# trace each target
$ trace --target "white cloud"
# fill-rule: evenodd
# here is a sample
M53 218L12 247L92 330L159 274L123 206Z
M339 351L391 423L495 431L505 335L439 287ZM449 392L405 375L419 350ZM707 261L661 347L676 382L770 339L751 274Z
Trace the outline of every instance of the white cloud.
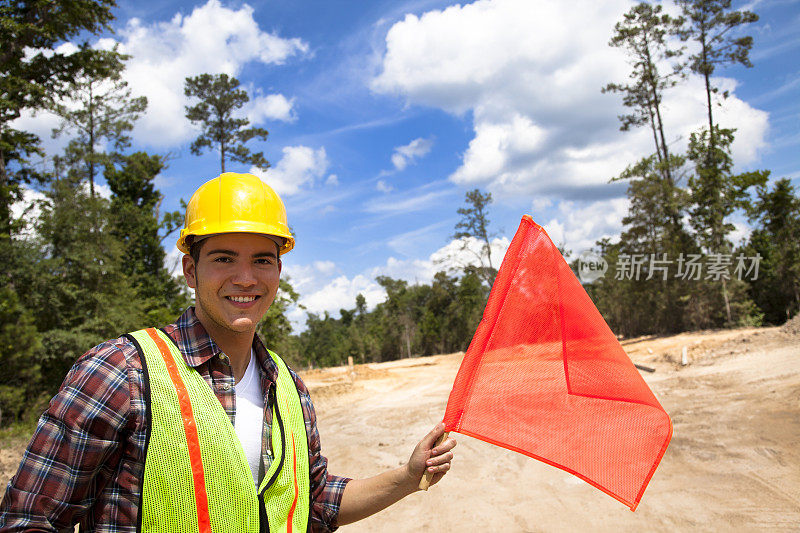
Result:
M563 244L574 256L593 247L596 241L603 238L613 239L619 235L622 229L622 219L627 213L629 203L626 197L590 202L561 201L558 205L558 216L545 223L541 223L556 246Z
M325 184L328 185L335 186L339 185L338 175L334 174L330 174L326 179Z
M472 113L474 136L450 179L459 185L489 188L500 197L547 194L557 199L583 200L616 194L608 189L607 180L623 170L625 165L653 152L651 135L645 127L632 132L620 132L617 116L623 112L619 95L600 93L601 86L626 79L630 69L622 52L607 45L612 29L631 5L627 0L560 2L556 0L478 0L471 3L404 17L388 30L382 68L371 84L373 91L401 96L410 104L431 106L456 114ZM705 116L704 93L698 78L692 78L667 93L663 103L669 141L674 150L683 150L690 132L703 125ZM767 132L767 113L754 109L733 94L715 111L720 125L738 128L733 153L736 164L747 164L757 158ZM724 89L735 88L735 82L721 78L714 81Z
M167 253L164 262L165 267L171 275L183 281L182 258L184 254L176 246L172 246L175 242L171 239L166 239L165 242L167 249Z
M351 277L343 275L332 261L317 261L309 265L295 265L284 268L284 275L289 276L291 283L300 295L299 303L306 307L306 312L296 306L287 314L296 330L303 330L307 312L322 314L326 311L333 316L337 316L340 309L354 309L355 299L359 293L364 294L369 310L386 299L385 292L375 280L377 276L384 275L414 283L430 284L436 272L444 270L452 272L460 272L465 266L479 264L477 257L481 249L481 243L475 239L470 238L463 241L454 240L434 252L426 259L398 259L390 256L384 265L367 269ZM506 237L494 239L492 243L492 255L495 268L498 267L510 243Z
M381 192L387 193L392 191L394 188L390 185L389 185L383 180L378 180L376 184L376 189Z
M248 172L258 176L268 184L280 195L290 195L298 193L304 187L311 186L325 174L329 164L324 147L316 150L309 147L300 145L284 147L282 151L283 155L279 162L264 172L253 166Z
M257 61L266 64L283 64L288 58L308 52L308 44L297 38L283 38L275 34L262 31L253 17L253 8L245 4L238 9L224 7L218 0L209 0L203 5L195 7L189 15L177 14L169 21L144 25L139 19L132 19L116 33L121 37L120 51L132 56L124 75L134 94L148 96L148 111L137 124L134 134L137 141L150 146L175 146L193 137L194 130L184 116L184 105L188 104L183 92L184 78L204 73L224 73L236 76L247 62ZM292 120L291 101L280 95L268 95L256 100L253 111L257 116L282 120Z
M224 73L237 76L245 64L255 61L267 64L282 64L290 58L308 53L309 45L299 38L286 38L261 30L253 17L253 8L245 4L238 9L224 7L219 0L208 0L205 4L195 7L189 15L176 14L168 21L145 24L133 17L118 31L119 41L105 37L94 44L97 48L110 49L118 43L120 52L130 55L123 78L129 83L133 96L147 96L148 110L137 123L133 132L134 139L143 145L161 148L180 145L195 136L196 131L184 115L184 107L189 101L184 94L184 78L205 73ZM252 99L246 112L255 124L267 119L289 122L296 120L292 100L280 94L261 95L251 90ZM46 140L59 118L45 112L34 116L26 114L15 122L15 127L32 132ZM45 149L62 149L66 142L46 141ZM58 50L65 53L77 49L73 43L64 43Z
M110 187L106 184L102 184L95 181L94 186L95 194L100 197L108 200L111 199L112 193ZM81 182L81 184L86 194L90 194L91 189L90 185L88 181Z
M24 227L20 230L20 237L27 239L36 236L35 224L41 214L41 202L46 201L46 196L40 192L23 186L22 191L22 198L11 205L11 214L13 219L20 220L24 223Z
M416 138L406 145L396 147L391 158L392 163L397 171L402 171L411 163L429 153L433 145L433 140L422 138Z
M735 229L732 231L728 237L731 242L736 246L743 244L749 239L751 234L753 230L750 226L743 222L733 221L732 223Z
M250 101L247 106L246 114L251 123L255 125L264 123L270 120L277 120L285 122L293 122L298 120L293 108L294 104L294 98L288 100L283 94L270 94L265 96L257 94Z
M308 312L320 314L326 311L332 314L337 314L340 308L351 309L355 306L356 296L360 293L364 295L370 309L385 299L385 294L380 286L372 279L360 274L351 278L341 275L331 280L321 288L301 298L301 302L306 308Z
M365 207L366 211L372 213L393 214L413 212L429 208L451 193L451 191L433 191L422 193L418 193L414 190L412 195L403 195L402 199L396 196L384 197L368 202Z
M299 303L304 306L305 310L295 305L287 314L296 330L304 330L307 312L320 315L327 311L332 315L336 316L341 308L352 309L355 305L355 298L360 293L365 296L369 309L373 307L385 299L385 294L383 290L372 278L362 274L357 275L351 278L341 275L336 264L331 261L316 261L309 265L293 265L284 269L284 275L289 276L290 282L300 295Z

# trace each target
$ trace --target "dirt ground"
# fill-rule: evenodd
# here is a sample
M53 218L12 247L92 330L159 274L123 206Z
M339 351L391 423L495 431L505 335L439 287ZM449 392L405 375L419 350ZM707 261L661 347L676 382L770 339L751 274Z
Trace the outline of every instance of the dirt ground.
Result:
M529 532L543 531L800 531L800 326L690 333L669 337L632 339L622 343L634 362L655 368L655 373L642 373L675 425L673 439L636 512L571 475L527 457L455 433L458 444L452 471L427 493L417 493L369 519L339 529L344 532L489 531ZM372 475L403 463L419 439L442 418L447 398L463 354L452 354L382 363L311 371L302 374L315 399L323 447L331 472L356 477ZM0 450L0 479L7 480L15 471L25 443L17 442ZM680 365L683 346L687 349L688 366Z
M655 373L642 373L675 424L672 441L635 514L620 503L572 475L529 458L457 433L458 444L451 472L427 493L417 493L367 520L340 529L345 532L488 531L530 532L539 531L800 531L800 338L776 327L694 333L668 337L635 339L622 343L634 362L655 368ZM330 471L354 477L371 475L404 462L416 443L442 416L462 353L359 366L308 372L303 375L315 398L324 453L328 456ZM687 347L688 366L680 365L683 346Z

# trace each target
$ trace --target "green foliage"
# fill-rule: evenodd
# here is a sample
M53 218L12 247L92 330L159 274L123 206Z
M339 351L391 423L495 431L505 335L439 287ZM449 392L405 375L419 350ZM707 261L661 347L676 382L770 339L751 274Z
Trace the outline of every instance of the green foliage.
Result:
M266 347L274 351L294 364L302 364L296 342L291 336L293 328L287 314L292 305L298 305L299 295L292 286L288 278L282 278L279 283L279 288L274 301L260 322L257 330ZM301 309L305 308L300 304Z
M454 239L462 239L462 250L468 250L468 243L464 238L476 238L482 243L482 249L477 258L481 266L480 270L487 284L491 286L497 273L493 265L491 255L491 238L495 236L488 231L490 220L488 216L488 207L493 202L491 193L482 193L478 188L465 193L465 207L460 208L456 211L461 217L455 228Z
M746 209L749 204L749 188L766 184L768 172L758 171L739 174L733 174L733 163L730 152L735 130L715 128L713 138L717 140L713 143L708 130L702 130L690 136L687 158L695 165L695 173L689 180L692 207L691 214L691 223L706 251L716 253L730 250L731 243L726 238L734 228L727 218L737 209Z
M179 212L167 213L159 220L159 208L163 197L155 188L153 180L165 167L164 157L137 152L128 156L117 157L118 166L106 165L105 177L112 192L109 226L111 235L123 246L121 270L131 281L144 304L144 308L152 324L162 324L172 320L188 302L181 285L164 266L166 255L161 244L164 238L175 229L174 220L183 220Z
M609 83L601 91L623 93L623 104L633 111L628 114L619 116L622 131L647 124L651 126L659 161L669 160L668 147L665 139L661 114L661 105L664 91L677 83L680 73L677 68L666 74L659 73L658 64L679 55L682 50L670 48L667 41L668 36L676 31L682 23L682 19L676 19L662 12L662 6L641 2L630 9L624 16L623 20L615 25L614 34L609 43L610 46L624 48L627 52L632 68L628 84Z
M376 278L387 294L386 299L371 311L366 311L366 301L362 294L357 296L355 309L340 309L340 318L336 319L326 313L321 316L308 313L307 328L299 337L303 357L299 359L310 366L344 365L349 355L357 363L386 361L406 357L454 352L466 349L479 322L489 294L478 268L471 267L459 277L452 277L444 272L437 273L430 285L421 284L410 285L405 281L382 276Z
M765 183L757 186L757 199L749 209L748 216L757 226L751 234L748 243L742 251L748 256L761 255L758 279L751 283L750 292L755 302L764 313L765 320L776 325L788 319L800 310L800 223L800 199L790 180L783 178L774 183L770 190Z
M199 156L206 148L216 148L220 154L221 172L225 173L225 164L227 160L253 165L263 170L267 169L269 165L262 152L252 153L244 144L256 137L266 141L269 132L263 128L247 128L249 120L245 118L237 118L235 113L250 100L247 92L238 88L240 84L238 80L225 74L202 74L197 77L186 77L184 93L188 97L196 97L200 100L195 106L186 106L186 116L192 123L200 126L203 132L191 145L191 152Z
M107 143L117 150L123 150L131 144L129 134L135 121L147 107L147 97L131 97L131 92L121 75L127 57L115 51L94 50L88 61L80 67L74 78L66 83L68 95L54 102L50 109L63 119L61 125L52 132L55 137L67 131L77 134L71 141L72 149L85 166L84 174L90 185L90 193L93 197L96 172L111 161L111 155L97 150L98 146ZM83 46L88 51L88 45Z
M94 52L82 48L76 52L67 54L54 51L58 43L84 32L96 33L104 29L113 18L111 8L117 4L112 0L78 0L67 2L54 2L47 0L32 0L24 2L0 2L0 233L10 235L13 230L9 207L20 197L21 186L41 177L29 164L29 155L42 155L38 136L9 127L9 123L20 117L23 110L36 110L46 108L53 98L66 94L69 82Z
M708 81L717 67L729 64L739 64L749 67L753 66L749 59L749 52L753 43L752 36L738 36L732 31L738 26L758 21L759 16L752 12L731 10L732 0L676 0L681 9L686 23L677 33L684 40L694 40L699 44L697 52L688 57L688 66L691 71L705 77ZM719 89L711 87L711 91L716 94ZM722 97L727 97L728 93L724 92Z
M0 374L0 424L8 424L21 418L31 399L35 396L40 379L40 370L36 356L41 346L40 337L34 324L32 315L24 308L15 290L9 286L5 286L0 289L0 366L3 370Z
M705 84L709 139L707 145L709 149L708 158L713 159L713 150L716 144L715 138L717 131L713 116L712 94L720 94L718 87L713 85L711 76L718 67L730 64L739 64L749 67L753 67L748 55L753 43L752 37L748 36L735 37L733 30L739 26L757 21L759 16L749 11L739 11L731 10L732 0L676 0L683 13L686 24L676 33L684 40L693 40L697 45L697 52L689 57L686 66L690 71L703 76ZM727 98L729 93L725 90L720 96Z
M146 326L143 302L138 298L134 287L122 268L124 250L122 244L108 229L110 203L106 200L88 195L82 185L65 180L53 184L41 216L38 230L42 255L32 267L29 283L23 283L32 289L26 304L34 315L38 329L43 333L43 347L42 361L46 384L54 389L76 358L92 346L106 339Z

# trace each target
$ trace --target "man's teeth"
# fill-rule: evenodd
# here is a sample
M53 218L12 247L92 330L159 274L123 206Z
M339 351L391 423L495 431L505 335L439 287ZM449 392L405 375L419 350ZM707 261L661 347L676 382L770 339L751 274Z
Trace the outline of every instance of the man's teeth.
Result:
M256 297L254 296L230 296L229 298L232 300L236 302L245 303L250 302L256 299Z

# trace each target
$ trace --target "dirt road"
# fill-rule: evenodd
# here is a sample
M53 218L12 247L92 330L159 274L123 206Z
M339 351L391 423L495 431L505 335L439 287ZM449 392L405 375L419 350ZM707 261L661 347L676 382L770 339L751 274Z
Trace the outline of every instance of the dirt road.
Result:
M657 368L655 373L643 375L673 420L674 437L636 512L571 475L521 455L460 435L452 471L427 493L415 494L370 519L340 529L344 532L491 531L527 532L542 531L800 531L800 336L775 328L684 334L672 337L628 341L623 344L634 362ZM460 353L370 365L311 371L303 374L316 402L323 446L331 471L355 477L371 475L404 462L416 443L442 417L449 391L461 360ZM0 450L1 494L20 459L24 443ZM681 350L686 345L689 365L680 366Z
M636 513L577 478L545 464L465 436L455 435L459 443L452 471L427 493L418 493L370 519L340 529L345 532L482 531L800 531L800 337L792 337L774 328L701 333L628 342L624 346L633 360L656 368L656 373L643 375L673 420L674 438ZM404 462L418 439L440 420L461 356L456 354L356 367L354 380L344 368L305 373L316 400L323 446L333 472L356 476L370 475ZM687 346L689 366L680 366L682 346Z

